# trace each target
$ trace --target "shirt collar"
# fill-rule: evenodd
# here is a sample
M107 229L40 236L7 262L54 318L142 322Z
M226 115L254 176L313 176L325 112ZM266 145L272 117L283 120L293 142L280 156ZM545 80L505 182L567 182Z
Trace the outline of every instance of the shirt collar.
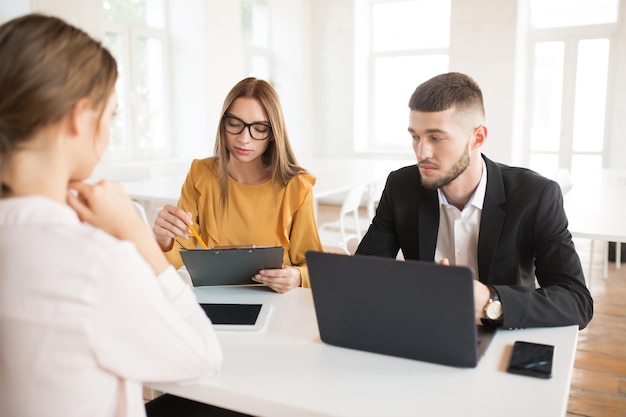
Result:
M475 191L470 198L464 209L472 205L478 209L482 211L486 189L487 177L487 171L485 161L481 158L482 165L482 169L481 178L477 187ZM439 202L440 205L450 206L441 188L438 188L437 190Z

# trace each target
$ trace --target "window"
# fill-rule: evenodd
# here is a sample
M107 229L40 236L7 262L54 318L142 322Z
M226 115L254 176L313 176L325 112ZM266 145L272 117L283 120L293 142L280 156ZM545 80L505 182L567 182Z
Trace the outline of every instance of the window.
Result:
M365 38L367 43L357 47L357 54L361 53L362 59L357 58L356 73L364 67L368 75L356 74L356 79L361 83L354 88L357 92L356 103L365 102L369 105L359 107L355 116L356 123L355 132L357 150L367 151L406 151L408 137L408 103L411 93L419 84L437 74L447 72L450 25L450 0L419 0L403 1L361 0L361 12L357 6L356 26L358 33L357 40Z
M112 129L112 140L108 151L112 160L119 161L160 158L172 156L173 148L170 131L169 119L170 111L169 107L168 38L165 15L167 0L103 0L105 33L104 44L112 53L118 62L119 74L117 89L119 100L119 107Z
M553 178L559 169L570 170L573 183L591 171L601 169L603 160L605 125L609 111L606 104L609 81L609 71L611 40L616 27L618 0L531 0L531 37L530 70L531 78L529 122L530 132L529 168Z
M242 25L243 37L246 53L245 55L247 72L249 76L253 76L267 81L271 81L270 24L270 15L267 3L257 0L242 0Z

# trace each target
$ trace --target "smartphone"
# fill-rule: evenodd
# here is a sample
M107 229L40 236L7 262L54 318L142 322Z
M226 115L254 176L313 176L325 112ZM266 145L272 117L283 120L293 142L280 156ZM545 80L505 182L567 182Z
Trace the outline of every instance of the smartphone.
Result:
M519 341L515 341L509 363L507 368L507 372L541 378L551 378L552 374L552 366L554 349L554 345L549 345Z

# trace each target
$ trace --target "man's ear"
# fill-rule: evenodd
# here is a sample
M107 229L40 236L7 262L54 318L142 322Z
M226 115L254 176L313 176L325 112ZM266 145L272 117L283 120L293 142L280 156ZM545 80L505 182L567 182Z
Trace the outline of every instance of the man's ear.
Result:
M93 116L91 111L90 102L86 97L76 102L68 116L68 121L67 125L68 131L72 136L80 136L86 132L90 125L91 120Z
M483 146L486 141L487 137L487 128L486 126L481 124L474 128L472 144L472 149L477 149Z

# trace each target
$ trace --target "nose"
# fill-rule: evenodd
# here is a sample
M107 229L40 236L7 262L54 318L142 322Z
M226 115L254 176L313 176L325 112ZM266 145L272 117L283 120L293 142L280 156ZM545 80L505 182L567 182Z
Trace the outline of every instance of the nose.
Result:
M413 141L413 148L416 158L418 162L432 158L432 148L423 140L418 141Z
M244 143L248 143L252 141L251 133L250 132L249 127L245 128L244 128L242 132L238 135L237 136L238 141Z

